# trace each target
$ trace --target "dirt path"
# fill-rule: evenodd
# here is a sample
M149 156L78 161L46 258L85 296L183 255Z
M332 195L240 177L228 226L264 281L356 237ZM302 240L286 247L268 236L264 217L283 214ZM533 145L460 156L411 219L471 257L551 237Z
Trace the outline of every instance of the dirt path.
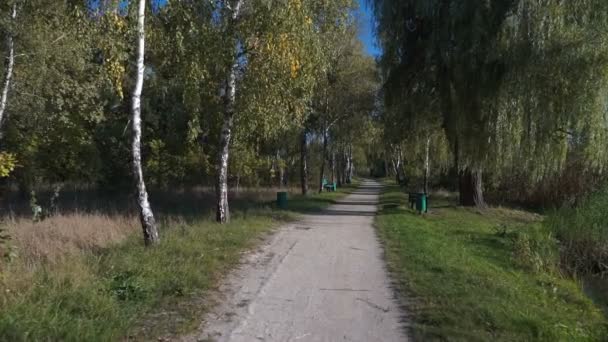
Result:
M302 220L282 228L257 252L249 256L242 267L229 276L221 290L223 294L222 303L207 316L198 333L182 339L186 341L317 341L407 341L403 327L405 318L394 298L382 258L382 251L372 226L381 185L372 181L365 181L359 189L322 213L305 216Z

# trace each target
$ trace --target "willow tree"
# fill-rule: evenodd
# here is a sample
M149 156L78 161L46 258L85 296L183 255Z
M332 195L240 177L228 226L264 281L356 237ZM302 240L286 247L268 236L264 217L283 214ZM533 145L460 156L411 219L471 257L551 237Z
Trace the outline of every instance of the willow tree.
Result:
M606 76L605 71L605 40L606 4L600 1L586 0L568 2L556 1L514 1L498 0L481 3L477 1L402 1L385 0L376 2L375 8L379 20L378 31L384 50L383 65L389 80L388 87L410 91L422 83L435 91L433 95L439 105L437 111L442 115L442 125L452 146L455 167L460 173L459 187L461 204L484 207L482 173L489 170L497 174L507 167L528 167L532 170L559 169L567 150L576 142L590 146L601 139L605 125L601 94Z

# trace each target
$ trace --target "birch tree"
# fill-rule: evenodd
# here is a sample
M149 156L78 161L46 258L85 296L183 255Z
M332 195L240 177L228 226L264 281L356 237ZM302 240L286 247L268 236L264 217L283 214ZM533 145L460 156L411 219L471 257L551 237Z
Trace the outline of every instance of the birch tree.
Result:
M5 115L8 99L9 91L11 87L11 81L12 81L15 58L13 31L14 27L10 27L6 37L6 46L8 53L6 57L6 62L5 75L1 94L0 95L0 143L2 142L3 134L3 128L6 117L6 113ZM10 17L10 23L14 26L17 14L17 5L15 2L12 6Z
M149 200L143 175L142 165L141 148L142 125L141 122L141 98L144 80L145 66L145 22L146 0L139 0L137 22L137 37L136 68L135 85L132 97L132 168L134 179L136 184L137 198L137 202L139 209L145 244L148 245L157 244L160 240L156 224Z
M301 135L300 142L300 179L301 191L302 195L307 195L309 190L308 179L308 131L305 127Z
M231 49L227 53L227 75L223 90L223 109L216 170L216 220L222 224L229 220L228 189L228 173L231 140L235 140L240 145L258 141L262 139L272 140L282 133L302 123L307 106L312 95L317 73L318 40L320 36L314 25L312 4L298 0L280 1L252 0L240 0L236 1L225 1L223 10L227 21L223 35L229 39L226 45Z
M224 1L226 9L231 11L227 28L227 33L230 38L233 49L233 53L224 91L224 105L223 120L218 151L217 175L216 186L216 220L221 223L227 223L230 219L230 214L228 198L228 172L230 145L234 122L237 88L237 74L239 67L239 51L240 41L237 35L237 26L239 22L241 9L245 0L238 0L232 5L229 0Z

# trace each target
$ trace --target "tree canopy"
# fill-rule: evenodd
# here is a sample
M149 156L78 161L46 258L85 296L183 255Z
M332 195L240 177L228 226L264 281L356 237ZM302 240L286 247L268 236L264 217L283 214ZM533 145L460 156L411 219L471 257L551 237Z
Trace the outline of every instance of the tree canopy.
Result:
M482 171L498 181L506 174L517 173L524 182L532 184L563 170L569 156L576 151L583 155L588 167L602 169L606 161L606 39L607 7L604 1L525 1L498 0L481 3L477 1L403 1L381 0L373 3L378 20L377 29L379 40L384 52L380 62L383 70L386 113L394 116L386 122L395 122L394 117L403 118L404 126L397 129L390 127L395 140L401 140L429 129L442 131L450 145L455 167L460 174L461 202L483 204L480 185L473 192L471 180L462 179L473 176L473 183L481 183Z

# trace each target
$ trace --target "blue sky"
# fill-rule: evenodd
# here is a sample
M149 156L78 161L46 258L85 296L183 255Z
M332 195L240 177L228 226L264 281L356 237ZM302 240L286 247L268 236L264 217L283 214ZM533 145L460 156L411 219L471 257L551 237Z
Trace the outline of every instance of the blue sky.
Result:
M359 4L360 20L360 26L361 24L359 35L360 38L364 44L367 52L373 56L379 56L381 52L375 43L375 40L373 24L373 15L372 10L369 5L367 0L358 0Z

